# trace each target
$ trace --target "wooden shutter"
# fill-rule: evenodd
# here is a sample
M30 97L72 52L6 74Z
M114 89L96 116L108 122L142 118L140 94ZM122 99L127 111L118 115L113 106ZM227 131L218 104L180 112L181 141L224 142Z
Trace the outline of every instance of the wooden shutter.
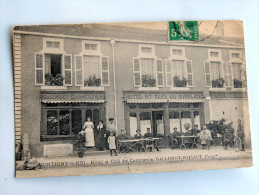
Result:
M186 68L188 83L187 82L188 86L193 86L194 84L193 77L192 62L191 60L187 60L186 64Z
M172 80L173 82L172 75L172 67L171 60L167 59L165 61L165 66L166 80L166 86L168 87L172 87Z
M64 85L69 86L73 85L72 84L72 55L64 55L63 62L64 78Z
M84 86L83 73L83 69L82 56L75 56L75 85L78 86Z
M210 67L210 63L209 62L205 62L204 65L205 80L205 83L207 87L211 87L211 82Z
M233 78L232 64L230 63L226 63L227 69L227 75L228 85L229 87L233 87L233 81L234 83Z
M43 61L44 63L43 56L44 58L43 54L37 53L35 55L35 85L44 85L45 81L44 68L44 66Z
M162 59L157 59L156 62L156 73L157 85L158 87L162 87L164 86L163 75L163 68Z
M133 66L134 82L134 86L136 87L140 87L141 85L141 79L140 64L140 60L137 58L133 58Z
M102 75L101 80L102 86L108 86L109 84L109 63L108 58L107 56L103 56L102 59Z

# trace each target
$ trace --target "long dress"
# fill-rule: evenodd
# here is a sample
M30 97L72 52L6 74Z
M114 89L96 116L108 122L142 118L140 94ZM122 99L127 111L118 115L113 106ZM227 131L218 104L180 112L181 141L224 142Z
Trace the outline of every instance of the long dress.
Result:
M84 123L84 127L83 127L85 130L85 142L86 140L85 146L88 147L94 147L95 145L94 136L94 132L92 126L94 125L93 122L89 121L87 121Z
M96 148L100 150L103 150L105 148L106 134L107 134L105 125L100 126L99 124L96 129L95 135L96 133L95 140Z

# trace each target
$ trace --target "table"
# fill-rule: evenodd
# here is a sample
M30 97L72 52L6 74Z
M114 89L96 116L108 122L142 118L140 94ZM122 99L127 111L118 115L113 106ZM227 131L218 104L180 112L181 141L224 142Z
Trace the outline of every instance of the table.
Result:
M181 139L181 143L180 148L181 149L184 147L186 150L186 144L185 146L184 140L188 138L194 138L190 140L192 140L192 145L191 146L193 149L195 145L197 148L197 139L196 138L200 137L198 136L176 136Z
M129 140L131 139L125 140L119 140L118 143L118 148L119 150L122 146L126 147L121 151L118 152L129 152L130 150L134 152L138 151L137 148L138 150L137 144L142 142L143 144L146 140L147 141L151 139L154 141L154 146L159 150L157 143L157 140L161 140L163 138L144 138L140 139L135 139Z

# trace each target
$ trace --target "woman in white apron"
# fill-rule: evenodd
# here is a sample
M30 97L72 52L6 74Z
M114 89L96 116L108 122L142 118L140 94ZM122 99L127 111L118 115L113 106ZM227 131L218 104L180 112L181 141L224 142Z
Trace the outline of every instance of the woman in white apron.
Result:
M83 128L85 132L85 146L88 147L94 147L95 145L94 137L94 133L93 129L94 127L94 123L92 122L90 117L87 117L87 121L84 124Z

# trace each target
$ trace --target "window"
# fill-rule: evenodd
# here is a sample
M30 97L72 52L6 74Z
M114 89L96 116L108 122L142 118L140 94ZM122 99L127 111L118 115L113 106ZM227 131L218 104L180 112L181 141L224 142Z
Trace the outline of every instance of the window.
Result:
M232 63L233 77L235 79L241 80L241 63Z
M177 128L178 131L181 131L180 121L180 117L179 112L174 111L170 111L169 114L169 119L170 129L170 133L173 133L173 129L176 128Z
M164 83L163 72L163 68L162 59L157 58L154 54L154 46L139 45L139 57L135 58L133 58L133 66L134 82L134 86L137 87L163 87Z
M232 58L236 58L236 59L240 58L239 53L232 53L231 56Z
M83 49L80 55L76 55L75 58L75 77L76 75L75 84L77 86L97 87L102 86L109 86L109 60L107 56L103 56L101 52L101 46L100 42L96 41L84 41L82 42L83 46Z
M220 62L210 62L211 79L213 80L221 78L220 77Z
M85 49L88 50L92 50L96 51L97 49L97 44L85 44Z
M129 122L130 136L132 137L136 134L137 126L137 114L134 112L130 112L129 115Z
M216 58L219 57L219 52L210 52L210 57Z
M165 60L166 83L167 87L189 87L193 86L194 83L193 78L192 61L186 59L185 52L185 48L181 47L177 47L174 46L169 48L171 51L170 58Z
M153 129L151 127L151 113L149 112L140 112L140 129L143 136L146 132L147 134L147 129L151 129L149 130Z
M48 41L45 43L47 44L47 48L60 48L60 42Z

